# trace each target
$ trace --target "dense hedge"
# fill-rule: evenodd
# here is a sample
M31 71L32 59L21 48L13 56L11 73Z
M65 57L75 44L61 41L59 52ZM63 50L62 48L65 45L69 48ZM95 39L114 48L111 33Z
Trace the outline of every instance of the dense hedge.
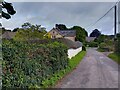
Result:
M3 87L21 87L26 88L35 87L33 88L42 86L41 85L42 80L47 79L45 78L51 77L54 73L67 67L68 65L67 51L67 47L61 43L55 42L51 43L53 44L48 44L44 46L45 45L35 44L30 44L19 42L5 40L2 45L3 57L3 76L2 81Z
M60 70L60 71L56 73L50 78L45 79L42 83L43 84L43 88L57 88L55 87L56 85L59 81L60 80L66 76L64 75L66 75L73 71L76 67L82 60L85 55L86 55L86 51L82 51L80 52L74 57L69 60L69 63L67 68L63 70Z
M94 42L86 42L86 46L93 47L98 47L98 43L93 41Z
M120 55L120 33L118 34L117 35L117 40L115 42L115 53L118 55Z

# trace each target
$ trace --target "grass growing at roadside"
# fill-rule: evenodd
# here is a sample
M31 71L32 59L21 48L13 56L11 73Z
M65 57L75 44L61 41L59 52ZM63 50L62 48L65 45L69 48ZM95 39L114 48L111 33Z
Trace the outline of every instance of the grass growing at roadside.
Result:
M81 52L76 55L76 56L69 60L69 64L72 70L73 69L79 64L79 63L83 58L85 56L86 52L84 51Z
M116 55L118 54L112 53L108 55L108 57L115 61L119 64L120 64L120 61L118 60L120 57L120 56Z
M82 60L86 53L86 51L82 51L79 53L74 57L69 60L69 65L66 69L59 71L53 75L53 76L49 78L44 80L42 83L42 88L54 87L59 80L63 78L66 74L70 73L80 62Z

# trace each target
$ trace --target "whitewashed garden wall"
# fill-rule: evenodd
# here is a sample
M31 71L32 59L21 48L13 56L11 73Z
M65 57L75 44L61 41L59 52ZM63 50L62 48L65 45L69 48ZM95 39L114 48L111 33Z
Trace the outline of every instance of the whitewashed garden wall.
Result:
M81 51L82 51L82 47L80 47L76 49L68 49L68 58L70 59L76 55Z

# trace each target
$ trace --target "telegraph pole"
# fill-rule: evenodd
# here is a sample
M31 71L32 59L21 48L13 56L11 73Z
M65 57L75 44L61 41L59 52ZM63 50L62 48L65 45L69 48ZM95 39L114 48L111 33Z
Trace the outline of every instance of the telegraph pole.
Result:
M117 37L117 35L116 37L117 31L117 6L115 4L114 11L114 29L115 41Z

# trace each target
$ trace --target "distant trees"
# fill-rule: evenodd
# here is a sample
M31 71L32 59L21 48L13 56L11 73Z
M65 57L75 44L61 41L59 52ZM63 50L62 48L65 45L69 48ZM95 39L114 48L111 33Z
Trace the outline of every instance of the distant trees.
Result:
M6 30L3 26L2 28L1 32L2 30L1 34L3 34Z
M56 24L56 28L60 29L61 30L66 30L69 29L65 26L67 25L62 24Z
M14 28L12 32L17 32L19 29L20 28Z
M99 43L99 44L103 42L110 37L107 35L101 34L99 37L94 40L94 41Z
M44 38L44 34L46 33L46 29L42 27L40 26L42 25L33 25L27 22L28 23L25 23L23 24L21 29L17 29L17 30L16 34L14 38L14 40L24 41L29 40L42 39ZM16 30L16 29L14 30L15 32Z
M62 24L56 24L56 28L57 28L61 30L76 30L76 40L81 42L85 42L86 36L88 36L88 35L87 31L83 28L79 26L74 26L71 28L67 28L66 25Z
M97 29L93 30L93 31L90 35L90 37L97 37L98 38L101 34L101 32Z
M31 26L31 23L27 22L23 24L22 25L23 30L24 29L28 29L31 28L32 24Z
M16 12L13 7L12 4L13 3L10 3L3 1L1 6L4 10L5 8L7 12L3 11L2 12L2 17L8 19L10 19L12 14L13 16Z
M28 22L27 22L22 25L20 26L23 28L17 28L13 29L12 33L13 32L16 32L16 34L14 38L14 40L18 40L22 41L39 39L47 38L51 38L50 34L47 35L47 37L43 36L47 33L46 28L42 27L40 26L42 25L34 25ZM76 32L76 41L79 41L84 43L86 40L86 38L88 35L87 31L83 28L79 26L74 26L70 28L68 28L63 24L56 24L56 28L59 28L61 30L75 30Z
M45 32L46 34L46 28L45 27L41 27L41 25L36 25L38 24L34 25L30 24L32 23L27 22L22 25L22 29L32 29L32 31L36 30L40 32Z
M11 32L11 30L8 30L3 27L1 28L2 30L1 29L2 33L2 34L7 31Z
M108 51L114 51L114 38L110 36L112 35L106 35L102 34L93 41L96 42L97 42L99 46L98 50L101 51L105 51L103 52Z
M86 38L88 35L87 31L83 28L79 26L74 26L68 30L76 30L76 40L81 42L85 42L86 40Z

